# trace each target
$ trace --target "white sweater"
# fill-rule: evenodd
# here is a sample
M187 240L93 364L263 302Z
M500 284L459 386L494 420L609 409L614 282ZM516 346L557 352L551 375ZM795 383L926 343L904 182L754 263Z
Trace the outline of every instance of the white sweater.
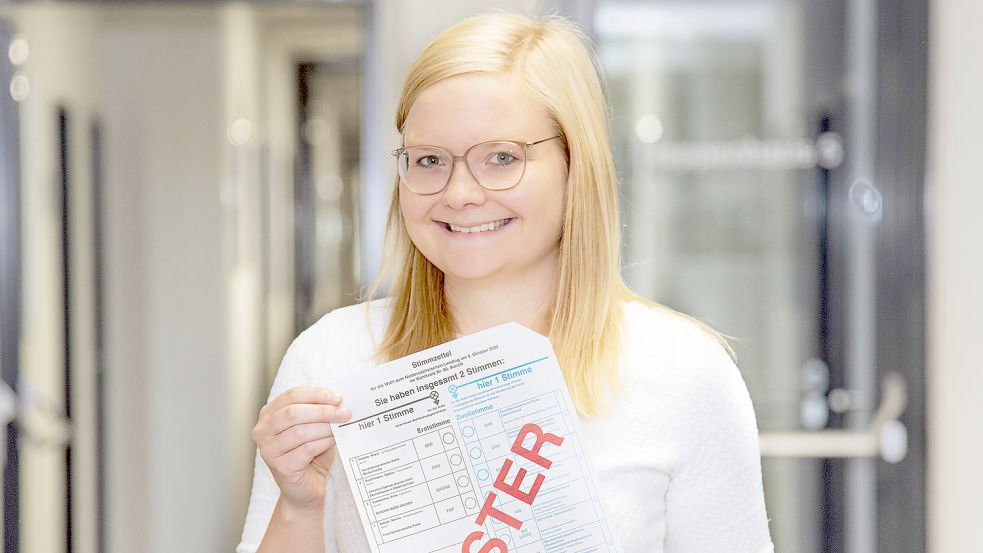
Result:
M766 553L773 552L764 503L756 423L750 398L740 372L717 341L686 319L639 303L627 303L624 309L624 332L619 391L610 401L608 415L582 420L585 442L592 456L611 524L626 553ZM389 316L383 301L342 308L329 313L295 339L285 355L270 394L271 399L293 386L330 386L353 371L370 370L376 363L371 359ZM341 463L335 462L329 476L324 521L327 553L366 553L370 552ZM238 553L255 553L268 525L279 491L267 466L257 452L252 494Z

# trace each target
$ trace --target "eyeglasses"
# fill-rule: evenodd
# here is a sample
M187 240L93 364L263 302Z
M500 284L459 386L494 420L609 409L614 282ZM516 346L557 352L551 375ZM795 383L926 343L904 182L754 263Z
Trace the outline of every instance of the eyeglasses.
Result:
M448 185L455 160L463 159L471 174L481 187L491 190L505 190L516 186L523 177L526 167L527 149L533 146L560 137L560 134L533 142L521 142L500 140L478 143L468 148L462 156L455 156L447 149L435 146L413 146L396 149L392 153L397 159L398 172L405 186L414 193L424 195L438 194Z

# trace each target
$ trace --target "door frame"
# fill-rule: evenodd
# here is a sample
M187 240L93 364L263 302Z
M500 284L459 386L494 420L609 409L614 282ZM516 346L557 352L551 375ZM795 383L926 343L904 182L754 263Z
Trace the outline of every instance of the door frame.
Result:
M21 313L21 230L19 118L17 105L8 92L16 70L8 57L4 54L0 59L0 334L4 337L0 343L0 372L3 382L17 393L20 355ZM15 421L6 425L6 455L3 478L3 548L6 553L16 553L19 549L19 474L18 429ZM13 30L4 22L0 20L0 51L6 53L13 38Z

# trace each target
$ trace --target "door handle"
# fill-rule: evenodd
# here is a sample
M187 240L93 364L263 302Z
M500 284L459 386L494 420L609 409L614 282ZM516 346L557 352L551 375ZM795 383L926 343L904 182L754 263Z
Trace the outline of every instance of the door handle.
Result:
M0 473L6 470L8 439L6 433L6 429L8 424L16 421L17 413L17 397L12 388L4 381L0 380L0 430L3 434L2 440L0 440Z
M884 375L881 384L881 402L866 430L831 430L762 432L759 436L761 455L765 457L820 458L880 458L890 463L898 463L907 455L907 428L898 419L905 409L907 402L906 384L903 377L896 371Z
M10 423L14 423L22 433L22 437L36 445L60 448L70 444L72 437L72 424L59 409L45 403L42 398L38 397L27 382L20 382L20 396L5 382L0 381L0 428L4 428ZM3 453L1 463L5 463L6 457L5 447L8 440L4 439L0 445L0 453ZM4 465L0 464L0 470Z

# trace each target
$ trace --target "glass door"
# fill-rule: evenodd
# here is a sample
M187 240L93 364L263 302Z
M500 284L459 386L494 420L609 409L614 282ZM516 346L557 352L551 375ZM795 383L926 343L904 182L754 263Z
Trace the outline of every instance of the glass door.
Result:
M893 495L878 478L881 465L902 461L908 454L907 427L897 419L905 412L910 378L878 366L878 345L893 329L877 299L878 268L890 264L877 252L884 202L877 180L878 89L878 4L872 0L829 2L750 0L650 1L604 0L596 2L592 25L606 79L613 118L613 141L622 185L625 276L635 292L695 316L730 337L755 406L761 437L765 491L776 551L829 552L918 551L923 529L903 548L878 537L878 521L902 508L878 500ZM921 464L904 469L921 479ZM908 293L922 294L914 284Z

